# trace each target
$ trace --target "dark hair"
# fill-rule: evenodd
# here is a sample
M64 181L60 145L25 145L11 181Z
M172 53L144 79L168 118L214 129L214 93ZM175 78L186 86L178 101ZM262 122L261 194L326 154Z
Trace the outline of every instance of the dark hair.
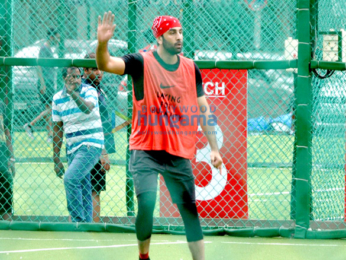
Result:
M79 71L82 75L80 68L78 67L64 67L62 70L62 77L65 78L66 78L66 77L68 73L69 68L71 70L77 70L75 69L79 70Z
M59 33L58 32L57 30L53 28L49 28L47 31L47 39L48 39L52 36L54 36Z
M96 58L96 54L93 52L89 52L91 53L87 53L84 58L87 59L95 59ZM84 70L87 70L91 67L84 67Z

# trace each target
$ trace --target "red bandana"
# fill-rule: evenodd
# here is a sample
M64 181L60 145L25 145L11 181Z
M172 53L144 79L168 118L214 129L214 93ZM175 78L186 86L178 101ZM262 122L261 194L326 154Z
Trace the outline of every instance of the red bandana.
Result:
M160 17L156 17L153 23L152 30L155 38L157 38L162 35L170 29L176 27L182 27L178 19L174 17L170 16L158 16Z

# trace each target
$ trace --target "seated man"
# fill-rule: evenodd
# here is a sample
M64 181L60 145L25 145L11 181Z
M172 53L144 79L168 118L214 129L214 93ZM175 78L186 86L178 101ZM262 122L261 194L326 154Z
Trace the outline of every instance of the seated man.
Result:
M60 154L63 137L63 132L65 132L68 164L68 168L65 174L64 181L67 203L67 207L73 222L92 222L92 203L91 190L90 171L99 160L104 144L104 138L102 125L100 117L97 91L92 87L81 83L81 73L79 68L73 67L63 69L62 74L65 84L64 89L53 96L52 116L54 124L53 131L54 169L58 177L62 178L64 171L64 167L60 159Z

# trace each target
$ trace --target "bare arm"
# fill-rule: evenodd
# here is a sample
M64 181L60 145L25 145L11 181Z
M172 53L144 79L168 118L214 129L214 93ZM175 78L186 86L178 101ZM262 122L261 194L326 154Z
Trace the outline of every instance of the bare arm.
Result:
M110 162L107 151L104 149L103 148L102 153L100 159L102 167L101 171L106 172L104 171L109 171L110 169Z
M63 178L62 177L64 173L64 167L61 161L60 156L61 148L63 140L63 122L53 122L53 156L54 166L54 170L59 178Z
M45 81L44 83L42 68L41 66L37 66L37 72L41 85L41 86L45 86Z
M53 160L56 161L59 157L60 159L60 153L63 140L63 122L53 122Z
M108 49L108 42L113 36L116 25L114 23L114 14L110 12L105 13L102 22L100 15L98 18L98 28L97 32L98 40L98 44L96 50L96 59L97 65L100 70L120 75L123 75L125 70L125 62L121 58L115 57L110 56Z
M90 114L92 110L93 110L95 106L91 101L87 101L80 97L79 93L78 93L74 91L71 94L71 96L76 103L78 107L82 112L86 114Z
M221 174L222 163L222 159L217 144L217 142L214 125L209 125L208 122L210 120L206 120L205 119L206 123L205 125L201 116L200 123L201 127L208 140L209 144L211 148L210 159L211 157L211 162L214 167L219 169ZM213 114L211 113L209 105L205 97L206 96L202 96L198 98L198 103L200 110L201 115L205 116L206 119L210 118ZM200 108L203 107L203 109Z
M210 145L212 151L219 151L217 144L216 135L212 133L215 133L215 129L214 125L209 125L208 123L204 124L204 123L201 116L200 121L200 125L207 138ZM198 103L200 110L201 115L207 119L206 122L208 122L208 118L213 115L210 110L210 108L205 96L202 96L198 98ZM203 107L203 109L200 108Z
M115 57L110 56L110 55L108 51L107 43L101 43L99 41L96 50L96 60L98 68L103 71L120 75L123 75L125 71L125 63L121 58Z
M42 67L38 66L37 69L37 73L41 84L40 85L40 93L43 94L45 93L46 89L45 82L43 76Z
M70 95L77 105L80 110L84 113L86 114L90 114L91 113L95 106L93 102L89 101L86 100L81 97L78 92L74 91L78 88L79 84L73 81L71 77L67 77L66 81L65 84L66 82L65 88L66 86L66 92Z
M44 94L46 90L45 80L44 82L42 67L41 66L37 66L37 73L40 83L40 90L41 94ZM43 55L43 51L42 46L40 50L38 57L39 55L39 58L42 58L46 55Z

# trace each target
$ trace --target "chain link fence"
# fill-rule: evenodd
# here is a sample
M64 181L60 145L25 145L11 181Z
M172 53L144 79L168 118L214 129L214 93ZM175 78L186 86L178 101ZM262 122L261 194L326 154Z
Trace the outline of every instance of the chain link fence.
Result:
M327 79L322 80L317 76L327 74L329 70L322 70L316 69L318 75L314 75L313 80L313 112L312 116L313 122L313 154L311 182L312 188L311 215L311 220L320 221L322 222L316 226L326 226L329 228L345 228L345 129L345 92L344 88L345 80L345 76L344 72L336 71ZM316 40L314 51L314 59L321 61L341 62L345 62L345 44L346 36L344 33L344 18L341 14L345 12L345 8L340 2L331 0L319 1L312 6L312 11L315 16L315 21L314 25Z
M208 142L201 130L197 133L196 155L192 162L196 188L197 203L203 227L211 232L220 228L240 228L253 235L255 228L278 229L277 233L266 232L266 236L277 234L290 236L294 231L298 192L296 185L296 156L295 113L297 77L297 65L292 65L298 54L294 41L285 42L289 38L298 39L297 26L297 6L300 1L234 0L141 0L133 2L122 0L111 1L77 0L44 1L0 0L1 19L0 32L0 57L6 57L7 66L0 66L1 73L0 84L3 103L2 116L4 152L8 147L6 129L11 133L16 173L12 181L9 173L6 159L9 153L2 152L2 192L13 189L13 195L5 197L3 192L0 208L0 213L12 213L12 220L35 222L69 222L64 182L54 173L53 146L48 120L43 117L36 122L35 118L46 111L41 94L40 71L50 75L51 92L56 93L63 89L64 83L61 67L74 65L81 68L82 73L96 66L94 61L85 60L86 55L97 50L97 17L107 11L114 12L116 27L114 37L108 44L111 55L118 56L149 49L156 43L149 30L155 17L161 15L171 15L181 19L184 30L184 56L194 59L202 71L204 91L218 119L216 133L224 164L223 175L213 171L210 163ZM313 75L312 84L312 138L311 142L312 170L308 182L311 188L311 200L305 206L310 209L311 229L345 229L345 97L343 72L336 72L325 81ZM132 127L128 123L131 117L132 95L131 81L127 77L104 73L101 83L107 98L108 110L116 152L109 155L111 166L106 175L106 190L101 192L100 207L100 221L109 224L118 224L133 227L136 210L136 200L128 168L128 137ZM341 4L332 0L314 1L311 9L314 45L313 60L324 60L324 37L331 29L343 36L345 11ZM176 208L172 203L164 183L160 178L154 221L155 229L181 230L182 222ZM65 169L67 168L66 148L64 139L61 152ZM343 63L345 54L342 47L339 54ZM14 202L9 212L5 207L9 202ZM44 55L42 45L51 51ZM39 66L35 63L38 58L42 59ZM317 73L323 74L324 70L316 69Z

